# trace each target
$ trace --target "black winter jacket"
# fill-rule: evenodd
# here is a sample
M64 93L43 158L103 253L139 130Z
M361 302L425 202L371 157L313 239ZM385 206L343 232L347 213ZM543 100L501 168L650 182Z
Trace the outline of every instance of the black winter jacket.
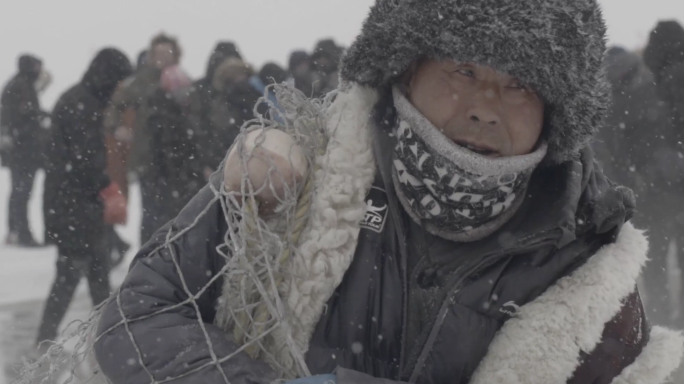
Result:
M205 184L205 180L199 160L201 148L197 146L198 138L191 128L190 121L187 116L188 110L185 99L179 100L173 95L158 88L148 100L150 112L146 125L150 138L151 161L147 174L157 188L155 195L161 202L164 208L159 213L169 217L160 218L159 222L167 222L174 218L188 202Z
M106 106L117 84L131 73L131 67L124 55L113 49L105 49L98 54L91 64L82 81L65 92L58 100L54 109L51 136L47 152L48 164L46 172L44 202L43 207L46 231L52 242L59 245L79 247L84 237L90 234L97 235L103 230L104 225L102 204L98 194L109 185L110 180L106 173L107 157L104 139L103 117Z
M417 238L387 181L387 164L382 164L368 198L376 207L389 206L385 213L367 215L363 222L354 259L316 328L306 359L312 374L357 371L379 378L426 383L468 383L496 333L512 313L510 304L521 306L541 295L547 288L589 259L600 247L613 241L622 224L631 217L634 206L632 194L608 181L594 165L592 152L586 149L582 161L537 170L531 182L528 199L513 219L487 241L462 244L432 240L424 243L433 256L428 264L422 246L408 247L404 239ZM223 279L213 278L226 262L216 251L228 229L219 203L208 185L187 205L174 221L159 231L139 252L116 298L104 308L94 349L102 370L113 383L141 383L175 377L174 383L223 383L225 377L232 383L268 383L276 376L268 366L241 353L218 365L211 362L234 353L238 347L214 322ZM637 357L647 338L621 330L646 331L641 304L636 293L625 302L622 312L606 328L603 341L612 348L597 347L595 352L582 358L583 362L569 383L608 383ZM407 303L422 295L436 301L424 317ZM165 242L169 228L181 237L169 247L152 252ZM407 320L413 316L422 319L416 331L407 331ZM215 173L210 181L217 188L222 182L222 172ZM407 276L408 259L419 260Z
M42 166L42 153L46 134L40 123L41 118L48 115L41 110L35 84L42 65L40 60L31 56L26 55L19 58L19 72L8 82L3 90L0 102L0 135L5 136L12 141L12 147L8 150L3 152L3 165L23 167L29 169L35 169Z

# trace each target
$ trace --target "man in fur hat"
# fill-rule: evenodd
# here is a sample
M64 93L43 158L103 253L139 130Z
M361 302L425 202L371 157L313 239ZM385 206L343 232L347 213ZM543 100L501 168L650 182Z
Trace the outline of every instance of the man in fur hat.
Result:
M177 217L143 247L117 296L103 309L95 351L102 370L113 384L172 380L176 383L268 383L280 377L318 384L334 381L341 383L662 383L679 364L684 340L679 333L648 325L635 284L648 250L646 237L629 222L636 206L631 191L606 180L587 144L600 127L610 98L603 68L605 26L596 0L561 1L376 0L361 33L342 61L340 89L321 114L320 131L328 138L307 162L307 146L314 136L288 135L287 130L317 121L317 115L298 121L312 106L284 88L279 97L288 120L284 129L246 129L229 152L223 168ZM261 295L276 295L275 317L260 317L248 291L231 290L250 276L239 241L225 241L244 234L257 208L259 217L286 226L280 239L295 231L283 195L300 189L299 201L309 208L306 226L298 240L284 245L295 249L283 268L276 270L277 290L261 290ZM253 185L257 207L240 193ZM311 179L313 191L297 187Z

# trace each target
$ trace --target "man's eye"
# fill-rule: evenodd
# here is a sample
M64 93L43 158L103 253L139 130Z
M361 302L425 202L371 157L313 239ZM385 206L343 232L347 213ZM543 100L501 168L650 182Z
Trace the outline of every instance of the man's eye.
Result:
M525 92L529 91L529 87L528 87L524 84L520 82L515 82L509 86L509 88L518 90L525 91Z
M457 69L453 72L456 72L464 76L470 77L474 78L475 76L474 71L469 69Z

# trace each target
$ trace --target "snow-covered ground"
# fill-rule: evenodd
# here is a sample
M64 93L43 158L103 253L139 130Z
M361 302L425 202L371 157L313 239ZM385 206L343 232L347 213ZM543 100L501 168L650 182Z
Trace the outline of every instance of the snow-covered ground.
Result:
M7 232L8 203L11 186L9 171L0 167L0 384L10 383L2 367L17 360L21 351L27 350L34 340L44 301L48 293L54 277L54 264L58 253L55 247L32 249L25 249L5 246L4 242ZM130 192L129 215L128 225L116 228L121 236L132 245L126 261L117 267L112 273L112 285L120 284L126 273L128 265L139 245L139 228L141 216L140 194L137 185L133 185ZM42 241L43 233L42 204L44 174L40 172L36 178L29 208L30 227L37 239ZM87 316L90 310L90 302L85 281L81 281L64 323L63 328L72 321Z

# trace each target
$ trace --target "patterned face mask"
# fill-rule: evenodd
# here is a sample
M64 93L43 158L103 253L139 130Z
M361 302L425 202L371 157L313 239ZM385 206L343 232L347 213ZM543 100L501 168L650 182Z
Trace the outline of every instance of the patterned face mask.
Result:
M527 155L502 158L488 158L457 145L447 138L411 105L400 90L395 87L393 93L399 121L394 133L396 141L393 163L393 181L400 201L411 217L432 234L454 241L474 241L482 239L494 232L510 219L522 203L532 172L545 156L547 147L543 142L535 152Z

